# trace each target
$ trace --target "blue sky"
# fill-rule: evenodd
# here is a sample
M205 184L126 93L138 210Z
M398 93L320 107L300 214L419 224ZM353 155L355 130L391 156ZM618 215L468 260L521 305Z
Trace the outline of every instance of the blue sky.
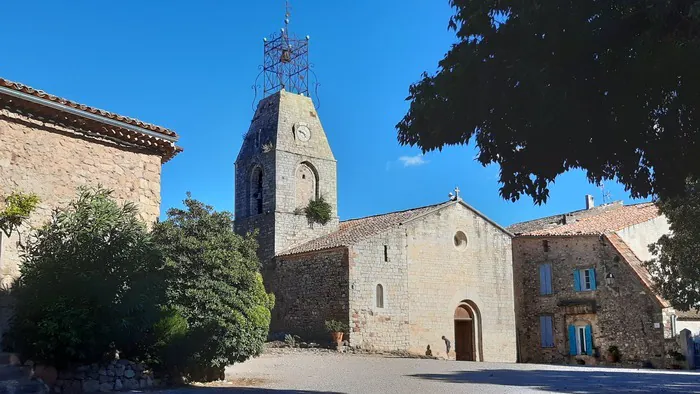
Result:
M231 1L164 1L37 0L8 2L2 7L5 17L0 25L3 49L0 55L0 76L67 98L173 129L179 133L184 152L164 166L162 182L162 211L180 204L187 191L220 210L233 210L233 163L252 116L253 86L262 58L262 38L282 27L284 0ZM473 147L455 147L422 156L417 148L398 146L394 126L406 113L408 88L424 71L433 72L455 37L446 27L451 11L447 0L358 0L354 1L298 0L292 2L291 30L301 36L311 35L311 58L321 84L319 114L338 162L339 214L345 219L442 202L456 185L460 187L464 200L503 225L584 207L584 194L593 194L599 204L603 198L600 190L587 182L582 172L570 172L556 180L548 205L536 207L528 197L514 203L500 199L497 166L483 167L474 160L476 153ZM622 187L613 183L605 184L612 200L630 200Z

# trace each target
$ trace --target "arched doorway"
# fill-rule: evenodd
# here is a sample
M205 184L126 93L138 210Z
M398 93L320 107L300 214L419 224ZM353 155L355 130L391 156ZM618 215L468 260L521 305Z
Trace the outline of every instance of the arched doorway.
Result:
M454 315L455 337L455 344L456 360L461 361L476 361L476 350L475 321L475 317L473 312L469 306L465 304L461 304L456 308Z

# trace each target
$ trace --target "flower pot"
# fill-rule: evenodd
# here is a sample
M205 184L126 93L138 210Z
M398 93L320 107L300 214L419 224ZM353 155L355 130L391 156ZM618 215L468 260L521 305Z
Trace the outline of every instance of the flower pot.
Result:
M332 332L331 335L333 341L339 345L342 343L343 337L343 332Z

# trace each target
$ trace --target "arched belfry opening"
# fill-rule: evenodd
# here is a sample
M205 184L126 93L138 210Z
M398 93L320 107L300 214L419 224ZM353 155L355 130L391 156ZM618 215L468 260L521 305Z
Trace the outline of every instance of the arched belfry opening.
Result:
M264 186L263 188L264 174L262 168L259 166L255 166L252 171L251 175L250 184L250 207L251 215L258 215L263 213Z
M295 176L296 198L296 208L303 208L307 206L310 200L314 200L318 199L319 195L318 185L319 181L318 173L311 163L307 162L302 162L297 168Z
M480 312L476 304L469 300L465 300L460 303L455 310L454 314L455 340L455 346L456 360L461 361L483 361L483 351L481 321L481 317Z

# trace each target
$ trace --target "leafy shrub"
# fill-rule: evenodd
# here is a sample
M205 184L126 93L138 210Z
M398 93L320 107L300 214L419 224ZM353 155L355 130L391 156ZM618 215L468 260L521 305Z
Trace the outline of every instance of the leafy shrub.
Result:
M224 367L260 354L268 332L274 298L265 292L256 251L258 245L253 236L242 237L234 233L232 215L227 212L215 212L213 208L193 199L188 195L184 202L186 209L169 209L167 221L155 225L153 234L173 272L168 285L169 307L183 317L187 325L186 334L165 347L180 356L174 360L167 360L167 364L188 379L202 381L222 378Z
M346 324L339 321L333 320L329 320L331 321L326 321L325 324L326 329L330 332L346 332L348 331L348 327Z
M295 348L299 346L300 339L302 339L298 336L289 334L285 334L284 341L286 345L292 348Z
M2 200L4 200L2 204L0 204L0 229L7 237L11 236L15 229L19 227L24 221L28 219L30 214L35 210L40 201L39 197L34 194L26 194L17 192L13 192Z
M332 208L329 203L326 202L323 196L322 196L315 200L310 200L306 208L304 208L304 212L309 222L313 222L318 223L324 225L329 222L331 218Z
M161 317L160 303L165 299L165 273L160 254L152 242L144 224L137 217L137 209L132 203L118 205L111 197L111 192L102 188L81 190L78 197L65 208L54 212L49 222L31 235L23 249L21 272L13 292L16 298L16 308L10 334L10 342L23 356L60 366L74 362L87 363L99 361L104 354L118 349L127 358L139 358L147 352L154 325Z

